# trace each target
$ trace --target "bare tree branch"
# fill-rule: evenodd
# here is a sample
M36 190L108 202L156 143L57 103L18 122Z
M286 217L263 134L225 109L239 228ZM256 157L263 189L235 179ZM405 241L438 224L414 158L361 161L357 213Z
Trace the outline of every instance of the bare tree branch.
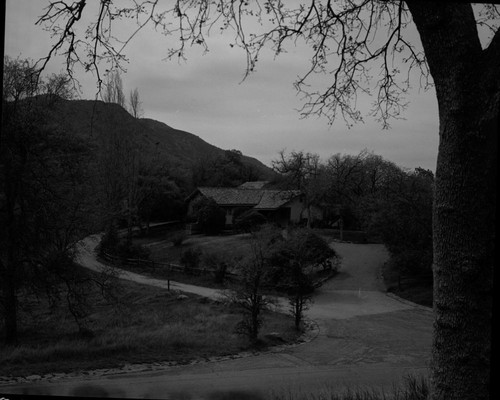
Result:
M160 10L158 0L134 0L129 7L110 0L100 0L97 16L87 28L85 37L75 37L75 26L82 18L84 8L89 6L85 0L75 2L53 1L36 23L46 25L56 39L48 56L42 60L42 69L56 53L61 52L66 56L66 66L69 71L79 62L87 70L96 73L99 89L101 85L100 69L103 62L111 62L111 68L120 69L127 60L123 53L127 45L148 23L165 35L174 39L166 51L166 59L186 60L188 47L200 46L205 53L209 50L207 38L216 31L234 32L231 46L241 48L247 57L243 80L256 69L262 49L271 49L277 57L293 46L306 46L312 50L309 67L295 82L295 87L303 99L303 105L298 111L302 117L323 116L331 123L340 117L349 126L364 119L357 106L362 96L373 96L373 104L369 114L387 128L391 120L402 118L406 105L405 96L415 78L414 72L418 72L417 85L427 88L432 84L426 58L421 48L407 38L408 28L413 22L406 3L398 0L377 1L373 0L312 0L290 7L280 0L251 2L228 0L207 1L177 0L174 5ZM478 15L477 23L496 33L498 27L494 21L499 15L498 7L488 4ZM127 39L121 40L112 35L112 28L122 18L133 19L138 26ZM313 75L318 73L332 77L331 84L326 88L315 88Z

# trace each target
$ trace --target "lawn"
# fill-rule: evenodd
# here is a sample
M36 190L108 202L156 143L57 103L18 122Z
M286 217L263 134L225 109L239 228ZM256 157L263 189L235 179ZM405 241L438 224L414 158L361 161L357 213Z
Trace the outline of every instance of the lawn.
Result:
M231 305L212 302L207 299L189 294L187 298L166 290L119 280L120 290L117 301L110 302L101 299L96 291L92 295L95 306L88 318L88 326L94 335L81 337L73 320L63 307L49 312L44 302L32 301L27 308L26 300L20 315L20 345L16 347L4 347L0 349L0 376L18 376L117 367L131 363L144 363L162 361L182 361L233 354L249 349L249 340L234 333L234 327L241 318L240 312ZM294 329L292 318L284 314L267 312L264 316L264 324L261 331L259 346L265 347L276 343L276 335L286 342L294 341L298 335Z
M198 248L204 253L223 253L236 259L250 250L249 233L224 236L214 236L198 235L188 236L181 246L173 246L169 236L150 239L146 238L137 239L137 243L145 245L151 250L151 259L160 262L169 262L179 264L179 260L183 252L189 249ZM398 284L399 269L392 262L386 262L383 274L386 287L395 294L403 298L422 305L432 307L432 283L427 280L414 279L406 281L402 285ZM216 283L211 276L195 276L178 273L170 273L160 268L155 270L125 268L156 277L170 278L171 280L203 286L217 288L227 287ZM332 240L331 230L318 230L314 231L327 241Z
M157 263L153 269L148 265L140 266L120 265L121 268L156 278L167 279L179 282L218 289L229 288L235 289L238 285L237 277L228 276L223 284L216 282L212 273L195 275L172 271L168 271L168 263L181 265L181 257L183 253L195 249L201 252L200 269L204 268L204 256L212 254L220 255L229 262L228 272L233 272L237 275L240 262L251 252L251 234L242 233L230 235L217 235L213 236L200 234L187 236L180 246L173 246L171 238L173 233L167 233L162 237L134 239L134 243L147 247L150 251L150 259ZM318 269L314 275L313 279L320 280L334 275L335 271ZM277 294L274 288L269 287L265 290L272 294ZM329 238L323 237L327 242Z
M250 247L250 234L221 235L217 236L209 236L200 234L196 235L189 235L180 246L174 246L170 240L171 235L168 234L163 237L134 239L134 243L145 245L151 252L151 259L160 262L170 262L178 264L182 253L189 249L199 248L204 253L223 253L229 258L238 258L248 254Z

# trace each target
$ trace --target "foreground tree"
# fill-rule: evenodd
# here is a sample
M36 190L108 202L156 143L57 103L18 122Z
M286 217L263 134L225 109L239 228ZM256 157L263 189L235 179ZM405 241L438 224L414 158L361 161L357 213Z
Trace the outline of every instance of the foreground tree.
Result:
M417 0L397 1L358 0L312 1L289 9L280 1L272 1L256 6L254 2L177 2L169 11L157 12L158 1L142 1L143 7L121 8L110 1L100 1L98 17L87 30L88 47L75 47L74 26L79 20L87 2L80 0L69 6L63 1L53 1L39 22L67 21L65 26L54 25L55 43L44 64L58 51L66 54L67 66L71 70L76 62L83 62L87 69L97 69L101 55L118 61L123 57L115 40L105 29L120 17L139 17L139 28L150 21L181 40L170 52L171 57L184 57L186 46L192 43L207 47L205 36L218 20L224 28L234 28L236 32L235 44L243 48L247 56L248 72L253 70L261 50L268 44L279 55L288 43L304 43L312 50L311 67L295 85L306 96L302 113L324 115L332 121L340 116L349 124L362 120L361 114L356 108L357 94L375 88L376 101L370 113L386 127L391 118L400 117L406 105L402 95L409 89L411 72L415 69L422 73L424 84L432 77L436 89L440 123L439 133L440 141L436 172L433 226L434 249L435 315L432 378L434 399L489 399L492 308L492 285L495 248L497 138L500 103L500 36L498 25L499 10L494 6L486 6L475 14L471 4ZM332 81L329 87L316 90L307 84L307 79L315 72L331 72ZM407 30L412 22L419 32L423 50L408 39ZM250 36L244 24L254 18L262 22L262 28ZM489 31L490 41L482 48L477 26ZM379 66L377 78L369 74L369 65Z
M87 143L58 130L48 123L46 116L65 93L71 93L70 82L65 76L53 76L46 80L41 79L36 73L33 63L28 60L12 59L6 57L4 61L2 116L2 126L0 140L0 241L0 304L4 320L5 340L7 344L16 344L18 340L18 310L24 294L47 295L53 304L66 301L80 328L84 328L80 323L85 302L85 290L81 290L82 284L89 285L91 280L77 272L73 262L75 244L95 228L91 211L94 191L90 183L89 162L90 149Z

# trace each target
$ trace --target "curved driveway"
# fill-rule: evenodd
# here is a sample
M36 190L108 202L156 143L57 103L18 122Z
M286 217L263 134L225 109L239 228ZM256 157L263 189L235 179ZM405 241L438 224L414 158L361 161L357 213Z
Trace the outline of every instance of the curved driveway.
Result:
M362 244L332 243L333 247L343 258L340 274L319 289L307 316L316 322L320 330L314 340L297 346L287 347L253 356L214 362L172 367L147 372L113 374L90 379L78 378L55 382L40 382L22 386L0 387L0 391L8 390L12 393L33 393L57 395L66 395L180 399L260 399L271 393L317 393L325 390L342 391L346 388L373 387L388 391L408 374L422 375L427 373L432 336L432 312L428 309L387 296L379 275L381 267L387 256L384 246L373 244ZM87 242L87 249L80 252L80 262L93 269L101 267L92 255L93 242ZM165 282L142 277L141 283L160 285ZM177 289L195 292L200 288L188 285ZM204 294L211 298L217 291L208 290ZM127 274L124 278L136 280L137 276Z

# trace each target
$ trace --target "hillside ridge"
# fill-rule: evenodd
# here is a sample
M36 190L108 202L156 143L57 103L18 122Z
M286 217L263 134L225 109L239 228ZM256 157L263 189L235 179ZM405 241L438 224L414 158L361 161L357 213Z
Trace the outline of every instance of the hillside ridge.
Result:
M68 132L97 143L99 138L113 133L129 135L137 142L137 146L144 151L158 156L161 161L166 162L175 170L185 177L190 176L194 163L201 162L223 155L226 150L211 144L195 134L170 126L166 123L149 118L135 118L119 105L98 100L60 100L54 103L49 112L51 123L56 125ZM270 178L274 172L270 168L257 159L246 155L241 155L242 162L256 169L263 178Z

